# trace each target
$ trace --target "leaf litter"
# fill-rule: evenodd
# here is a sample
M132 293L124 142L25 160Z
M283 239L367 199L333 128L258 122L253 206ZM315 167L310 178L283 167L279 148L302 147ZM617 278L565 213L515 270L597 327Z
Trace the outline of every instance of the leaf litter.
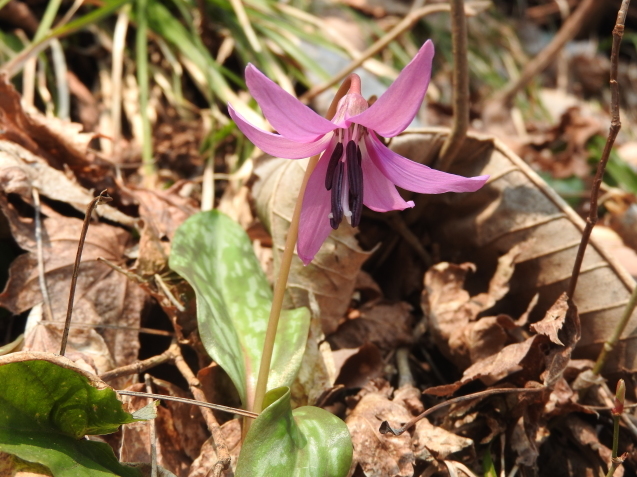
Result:
M582 230L582 221L519 157L558 180L575 176L589 182L589 140L603 130L607 120L579 98L541 90L543 102L554 102L553 120L528 122L525 141L511 141L514 151L488 137L471 133L453 172L465 175L492 174L489 186L472 196L415 198L418 206L399 217L430 256L425 258L393 221L367 214L359 230L341 227L307 268L295 256L288 292L288 305L309 307L312 312L308 344L292 394L294 405L319 404L345 419L354 441L354 476L478 474L485 451L502 471L514 468L527 475L603 475L610 461L609 412L588 407L606 405L598 391L580 389L633 286L630 277L597 236L589 247L573 309L563 293ZM29 313L24 349L56 352L71 274L83 213L95 190L108 187L116 205L100 207L89 228L74 310L74 323L91 327L72 327L69 358L89 372L98 373L137 362L143 348L137 331L144 322L157 325L157 314L166 314L170 331L193 351L189 359L209 401L237 405L226 374L206 356L197 333L192 290L166 266L175 229L198 210L198 184L189 177L163 190L147 188L128 179L114 179L113 167L88 148L94 132L81 133L81 126L23 110L18 93L5 81L0 83L0 190L0 206L11 236L24 253L14 260L0 304L15 315ZM275 277L304 164L265 157L255 161L255 178L228 182L219 205L246 229L269 277ZM157 422L158 462L177 475L205 476L222 455L206 429L200 412L188 404L162 404ZM400 437L379 433L382 420L400 426L452 395L511 387L543 390L527 394L497 395L456 404L422 419ZM430 164L447 132L443 129L428 129L395 137L390 146L412 160ZM633 316L603 374L610 379L636 371ZM148 426L139 422L126 428L118 438L121 460L150 460ZM55 325L48 323L42 305L32 189L41 193L43 264ZM630 211L635 202L634 195L610 195L610 222L630 246ZM216 414L234 469L240 446L240 421ZM181 130L182 124L163 118L161 153L173 157L170 129ZM176 139L194 162L183 169L200 173L201 163L186 131ZM187 396L187 385L171 374L173 382L154 380L165 394ZM384 18L389 4L379 9L370 2L354 2L356 7ZM115 387L143 390L134 374L118 381ZM407 349L407 368L399 363L400 348ZM0 458L13 471L25 464ZM621 428L624 442L630 442L629 428ZM632 472L636 466L630 456L626 468ZM145 316L153 299L152 319ZM122 267L119 272L100 259ZM414 383L398 387L403 378Z

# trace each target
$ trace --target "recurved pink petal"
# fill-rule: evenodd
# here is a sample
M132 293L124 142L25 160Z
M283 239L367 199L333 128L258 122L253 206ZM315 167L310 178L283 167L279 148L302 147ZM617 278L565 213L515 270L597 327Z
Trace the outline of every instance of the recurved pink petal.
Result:
M406 201L401 197L393 183L377 168L374 162L370 158L374 151L366 144L363 148L367 149L368 155L363 149L363 159L361 164L363 171L363 202L369 208L377 212L386 212L392 210L403 210L414 206L414 201Z
M264 131L251 125L237 112L228 104L229 113L231 117L245 136L259 148L268 154L278 157L290 159L297 159L309 157L322 152L327 146L331 138L332 134L325 135L314 141L305 143L292 141L279 135Z
M417 54L412 60L402 71L399 76L388 89L369 109L349 119L353 122L368 127L384 137L393 137L406 129L412 121L421 105L430 80L434 48L433 43L429 39L421 48Z
M337 126L330 121L322 117L288 93L267 77L253 65L249 64L246 69L246 83L251 93L261 108L264 115L276 131L287 139L299 142L311 142L324 135L334 130Z
M436 170L403 157L390 150L374 135L369 135L365 142L372 160L385 177L398 186L404 189L419 193L434 194L449 192L473 192L481 188L488 179L488 175L466 178L461 176Z
M330 144L316 166L309 179L303 200L300 221L297 248L297 253L306 266L310 263L331 231L329 216L331 209L330 192L325 189L325 177L330 157L336 144L336 139Z

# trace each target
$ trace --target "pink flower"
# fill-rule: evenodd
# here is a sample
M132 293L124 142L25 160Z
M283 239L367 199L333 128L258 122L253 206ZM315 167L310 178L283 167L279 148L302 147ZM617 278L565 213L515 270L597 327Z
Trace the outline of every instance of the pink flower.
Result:
M361 94L359 77L352 74L350 90L339 102L337 112L331 121L320 116L270 80L251 64L246 69L247 86L278 135L253 127L229 105L230 115L242 132L260 149L274 156L292 159L304 158L323 153L309 180L303 202L297 249L300 257L306 265L311 261L332 229L337 229L344 216L352 226L358 226L361 217L363 204L375 211L382 212L413 207L414 202L403 200L395 186L415 192L433 194L448 192L473 192L483 186L489 176L467 178L435 170L405 158L389 150L377 136L392 137L404 131L414 118L423 100L430 78L434 49L432 41L427 41L386 92L370 107Z

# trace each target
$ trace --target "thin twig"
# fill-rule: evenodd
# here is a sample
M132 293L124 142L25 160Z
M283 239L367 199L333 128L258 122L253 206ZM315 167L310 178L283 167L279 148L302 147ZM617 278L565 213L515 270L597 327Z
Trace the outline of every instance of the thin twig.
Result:
M149 431L150 449L151 471L151 477L157 477L157 459L156 436L156 419L148 419ZM152 379L151 375L147 374L144 376L144 380L147 393L152 393Z
M170 401L193 405L207 409L211 409L232 414L236 414L255 419L259 416L255 413L235 408L219 405L197 400L186 398L141 392L130 391L126 390L116 390L117 393L121 395L133 396L147 398L152 398L160 400Z
M508 106L517 94L520 91L549 66L568 41L572 40L579 31L581 26L595 11L597 6L603 3L595 0L583 0L575 11L564 23L547 47L543 50L525 66L519 77L498 94L494 97L494 101L500 103L504 106Z
M619 46L623 35L626 15L630 0L623 0L613 32L613 39L611 55L610 85L611 95L611 123L606 143L598 165L597 170L591 190L589 215L582 233L582 237L575 261L567 292L569 300L573 299L585 252L593 229L598 219L598 197L606 166L609 159L611 150L621 126L619 104L619 87L617 79ZM580 6L575 14L588 5L586 0Z
M219 424L213 413L210 409L225 410L219 408L234 409L224 406L213 405L217 407L209 406L205 406L201 411L208 428L211 433L212 440L216 449L217 457L217 461L213 467L212 477L217 477L221 476L222 472L229 467L231 460L227 445L224 438ZM194 374L183 358L180 349L179 354L174 361L177 368L188 383L193 396L199 401L205 402L205 395L201 387L200 381ZM258 414L248 411L238 410L233 410L234 413L245 417L254 418L258 417Z
M42 232L41 209L40 198L37 188L33 187L32 192L34 203L35 218L34 216L36 246L38 267L39 284L43 300L45 316L47 321L51 321L54 319L53 315L51 302L46 282L46 278L44 264L43 241Z
M450 0L451 12L452 51L454 60L453 79L453 123L450 133L442 147L439 166L441 170L449 170L450 166L463 145L469 124L469 82L467 48L467 30L464 6L464 0Z
M450 8L448 4L437 4L425 6L408 14L404 19L370 47L362 53L360 57L353 61L345 68L328 81L313 87L298 99L304 102L308 102L310 100L343 80L367 60L381 51L399 36L413 27L419 20L428 15L439 12L449 11Z
M103 190L99 195L92 200L87 208L79 241L71 282L67 311L60 350L60 355L64 356L67 344L71 320L75 292L83 248L91 218L93 210L99 205L110 201L113 199L107 194L107 190Z
M170 290L163 280L159 274L155 274L154 277L155 281L164 293L164 294L171 303L179 311L183 313L186 309L177 299Z
M532 393L546 391L546 387L538 388L497 388L471 394L451 399L436 405L428 409L419 415L415 417L399 428L392 428L387 421L382 421L379 431L382 434L391 434L395 436L399 436L425 417L437 411L453 404L481 398L492 395L511 393Z
M123 376L142 373L154 367L164 363L173 361L176 357L180 355L179 345L173 342L167 350L160 354L144 360L114 369L100 375L100 379L106 381Z

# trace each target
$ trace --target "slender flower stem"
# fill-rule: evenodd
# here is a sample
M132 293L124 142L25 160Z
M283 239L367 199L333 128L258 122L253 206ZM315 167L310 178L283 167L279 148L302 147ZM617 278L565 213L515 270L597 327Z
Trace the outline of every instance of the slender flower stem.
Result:
M450 0L451 12L452 49L454 61L453 80L453 102L454 112L452 129L443 146L440 155L441 159L440 170L448 171L454 159L463 145L469 124L469 80L467 50L467 30L464 5L464 0Z
M286 241L285 248L282 255L278 278L275 285L273 299L260 365L252 408L253 412L260 413L263 409L263 403L267 388L267 384L278 324L284 298L290 268L298 235L298 229L303 199L305 191L309 178L317 163L320 155L311 157L306 170L296 203ZM334 115L339 101L349 89L351 81L349 77L340 87L329 108L326 118L331 119ZM248 427L251 421L245 421Z

